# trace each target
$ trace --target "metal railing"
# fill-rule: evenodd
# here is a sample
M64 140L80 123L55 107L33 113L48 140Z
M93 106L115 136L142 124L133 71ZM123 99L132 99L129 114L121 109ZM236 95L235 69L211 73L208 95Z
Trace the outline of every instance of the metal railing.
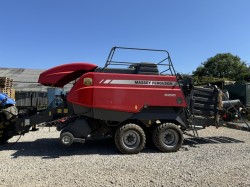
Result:
M160 71L160 75L164 75L168 72L170 72L171 75L175 75L176 77L176 72L174 68L168 51L164 50L151 49L137 48L119 47L113 47L110 52L108 56L107 60L104 67L102 68L104 69L111 65L121 65L130 67L140 64L137 62L121 61L117 61L113 60L114 55L117 50L129 50L146 51L156 52L165 53L166 55L166 57L157 62L154 62L157 66L164 67L162 71Z

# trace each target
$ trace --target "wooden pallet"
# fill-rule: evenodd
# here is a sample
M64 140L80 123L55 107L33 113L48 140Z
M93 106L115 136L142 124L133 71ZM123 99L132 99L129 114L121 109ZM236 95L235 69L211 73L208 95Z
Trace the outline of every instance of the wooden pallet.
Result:
M5 94L9 96L7 97L9 97L15 100L15 89L5 88L0 88L0 92Z
M6 77L0 77L0 88L11 88L12 87L13 79Z

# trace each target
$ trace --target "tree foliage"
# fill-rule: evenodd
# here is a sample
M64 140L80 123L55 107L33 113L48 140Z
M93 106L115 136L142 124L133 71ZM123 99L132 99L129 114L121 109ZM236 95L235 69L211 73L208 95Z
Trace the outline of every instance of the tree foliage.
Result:
M208 77L222 78L222 79L226 78L227 79L238 81L250 75L249 73L249 69L244 61L241 61L240 57L232 55L231 53L221 53L223 54L218 54L213 57L210 58L199 66L193 73L194 76L201 77L205 76Z

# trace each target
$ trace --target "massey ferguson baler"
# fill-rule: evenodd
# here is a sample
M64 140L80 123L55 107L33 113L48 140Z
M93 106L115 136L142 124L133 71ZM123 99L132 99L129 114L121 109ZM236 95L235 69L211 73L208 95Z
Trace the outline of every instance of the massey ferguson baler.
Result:
M63 145L69 146L74 142L84 142L89 139L93 139L108 136L112 136L119 151L123 153L132 154L138 153L143 149L148 138L152 139L155 146L160 150L164 152L171 152L179 150L183 142L183 132L193 127L192 122L194 114L213 116L214 121L218 120L218 90L215 88L199 88L193 89L191 81L181 81L181 76L175 73L168 51L162 50L156 50L132 48L114 47L111 50L105 66L101 68L93 64L85 63L74 63L58 66L50 69L40 74L39 83L47 86L62 87L70 82L74 81L74 85L68 93L63 103L58 107L48 109L41 113L25 117L26 116L18 117L13 124L13 130L12 135L23 134L28 131L30 127L38 123L56 124L59 131L61 131L60 138ZM118 50L126 50L147 51L166 54L164 58L158 62L143 62L113 61L114 54Z

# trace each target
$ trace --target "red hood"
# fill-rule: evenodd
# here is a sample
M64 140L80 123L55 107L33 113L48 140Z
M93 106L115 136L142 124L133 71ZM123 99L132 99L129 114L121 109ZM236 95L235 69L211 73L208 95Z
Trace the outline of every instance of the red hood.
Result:
M93 64L85 63L69 63L71 64L66 64L54 67L45 71L42 73L40 75L38 82L43 85L48 86L62 87L68 83L76 79L85 73L88 72L94 71L94 70L97 66Z

